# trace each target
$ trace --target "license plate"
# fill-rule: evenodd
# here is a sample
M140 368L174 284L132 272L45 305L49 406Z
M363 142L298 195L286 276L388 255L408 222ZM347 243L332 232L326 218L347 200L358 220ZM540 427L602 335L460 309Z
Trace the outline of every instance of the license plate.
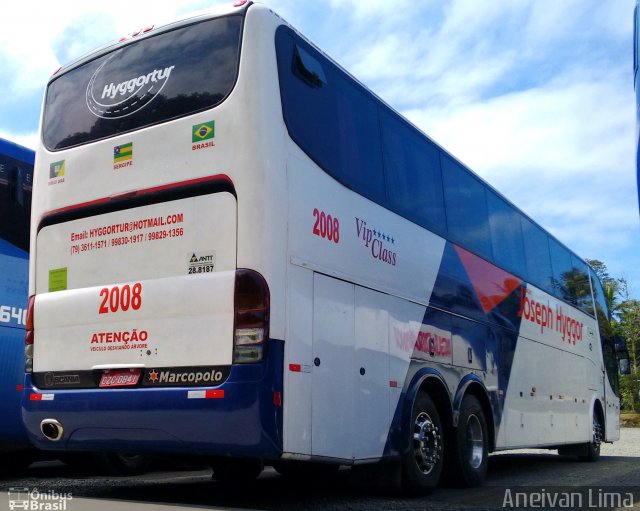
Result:
M141 373L139 369L135 369L133 370L115 370L105 371L102 375L100 380L99 387L106 387L129 386L137 384Z

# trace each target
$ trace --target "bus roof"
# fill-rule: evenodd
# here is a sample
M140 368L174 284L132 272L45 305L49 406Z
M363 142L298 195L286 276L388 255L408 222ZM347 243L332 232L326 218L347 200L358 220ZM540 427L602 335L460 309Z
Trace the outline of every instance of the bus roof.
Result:
M14 159L33 165L35 155L34 151L25 147L1 138L0 139L0 153L8 156Z

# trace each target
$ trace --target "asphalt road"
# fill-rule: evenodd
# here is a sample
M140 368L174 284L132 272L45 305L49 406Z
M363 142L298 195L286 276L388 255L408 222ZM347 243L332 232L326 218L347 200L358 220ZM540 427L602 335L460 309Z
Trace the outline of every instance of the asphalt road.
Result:
M625 509L633 500L633 509L640 509L640 429L623 429L621 441L612 445L604 445L599 463L585 463L562 457L550 451L528 450L491 455L488 480L482 488L466 490L441 488L428 497L407 498L372 481L368 474L355 474L343 469L333 481L290 482L268 468L255 483L232 486L211 480L211 471L155 471L140 477L120 478L87 474L57 462L36 463L20 478L0 481L0 510L9 509L10 499L16 504L31 498L36 488L39 508L29 503L29 509L48 509L53 511L176 511L180 509L208 509L312 510L420 510L504 509L506 507L553 508L553 498L557 498L555 509L569 503L568 509ZM31 497L21 496L17 489L30 489Z

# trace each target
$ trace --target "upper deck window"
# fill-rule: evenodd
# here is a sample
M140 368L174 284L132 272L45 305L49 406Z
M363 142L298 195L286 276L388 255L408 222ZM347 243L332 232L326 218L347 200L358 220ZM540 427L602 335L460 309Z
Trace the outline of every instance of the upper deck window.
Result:
M61 75L49 84L46 95L43 129L43 142L49 150L58 150L105 138L214 107L226 98L234 86L237 77L243 17L234 15L201 22L158 34L132 43L94 59Z

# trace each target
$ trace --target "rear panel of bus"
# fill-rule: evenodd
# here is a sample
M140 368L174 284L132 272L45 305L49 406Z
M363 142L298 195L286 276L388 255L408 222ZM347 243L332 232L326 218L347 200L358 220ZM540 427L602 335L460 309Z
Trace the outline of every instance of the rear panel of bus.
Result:
M265 31L263 9L229 8L146 33L91 56L53 76L46 93L36 171L30 291L30 341L32 349L24 401L25 419L33 441L43 448L160 450L275 457L281 452L281 389L282 343L283 335L270 322L270 306L283 299L271 295L269 284L275 271L257 248L266 236L260 224L267 221L261 193L278 182L264 183L263 147L274 144L274 136L256 137L248 121L261 103L272 103L278 89L259 86L264 74L259 38ZM44 438L39 425L47 418L59 421L65 432L56 445ZM238 225L249 226L241 234Z

